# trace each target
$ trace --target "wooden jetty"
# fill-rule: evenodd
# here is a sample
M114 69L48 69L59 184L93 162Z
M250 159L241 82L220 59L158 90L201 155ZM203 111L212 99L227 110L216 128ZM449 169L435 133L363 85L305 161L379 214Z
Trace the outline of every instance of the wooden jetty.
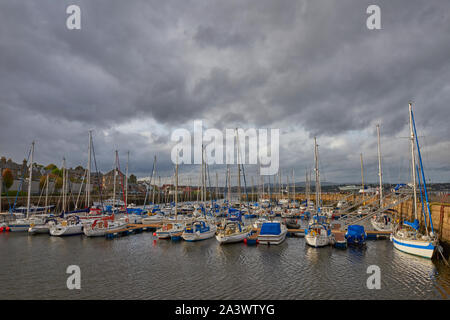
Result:
M105 237L111 239L122 236L139 233L146 231L154 231L162 226L161 222L156 224L129 224L125 227L121 229L112 231L107 231ZM371 240L384 239L388 239L391 233L392 232L386 231L366 231L367 239ZM288 228L288 235L292 236L295 235L299 236L304 235L305 229L301 228L297 229L292 228ZM334 227L332 231L336 239L341 237L345 237L345 233L346 232ZM259 235L260 229L253 228L254 233L247 239L251 240L256 240Z
M380 239L388 239L390 236L391 232L389 231L380 231L372 230L370 231L366 231L367 237L367 239L373 240ZM304 236L305 229L288 229L288 234L303 234ZM336 236L335 237L345 236L345 231L343 231L339 229L332 229L332 233Z
M153 231L161 227L162 224L128 224L127 226L123 228L118 230L108 231L106 233L106 238L110 239L122 236L125 236L134 233L140 233L144 231Z

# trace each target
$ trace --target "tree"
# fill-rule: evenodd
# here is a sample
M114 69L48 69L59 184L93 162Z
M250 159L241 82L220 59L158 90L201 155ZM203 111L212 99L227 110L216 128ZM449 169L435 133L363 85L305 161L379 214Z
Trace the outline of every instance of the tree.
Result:
M14 181L14 178L12 173L10 169L6 168L7 169L4 169L2 173L3 183L4 183L7 190L11 187Z
M43 189L45 187L46 183L47 176L41 176L40 179L40 189Z
M55 189L61 189L62 187L63 181L61 177L56 177L55 184Z
M62 177L62 170L57 168L55 168L50 172L54 175L60 177Z
M48 165L43 169L48 170L52 170L56 168L57 170L57 166L54 164L50 164Z

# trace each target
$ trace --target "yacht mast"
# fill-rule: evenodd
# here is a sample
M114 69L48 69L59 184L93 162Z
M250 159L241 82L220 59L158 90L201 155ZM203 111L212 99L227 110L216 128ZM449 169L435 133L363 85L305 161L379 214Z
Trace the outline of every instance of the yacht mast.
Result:
M412 116L412 106L410 102L409 105L410 125L410 131L411 151L412 171L413 195L414 202L413 209L415 219L417 219L417 199L416 180L416 174L415 153L415 140L414 142L415 137L413 129Z
M48 209L47 210L48 202L48 195L49 179L49 174L47 174L46 181L46 192L45 201L46 213Z
M364 177L363 160L363 155L364 154L360 153L361 166L361 170L362 186L362 196L364 202L365 193L364 184Z
M239 210L241 210L241 189L240 170L240 146L238 134L237 128L236 127L236 132L237 150L237 156L238 174L238 188L239 206Z
M378 123L376 127L377 128L378 146L378 155L379 179L379 186L380 208L384 207L383 206L383 195L382 176L381 157L380 135L380 126Z
M293 191L293 204L295 208L296 195L295 184L295 172L293 167L292 171L292 175Z
M66 165L65 158L63 158L62 173L63 177L62 194L62 211L65 212L66 208L66 185L67 181L66 180L65 167Z
M203 204L204 200L204 148L202 144L202 156L201 173L201 199L200 199Z
M215 197L217 202L218 200L219 195L218 190L219 190L218 185L218 173L216 170L216 188Z
M89 137L88 156L88 161L87 174L86 193L86 207L88 207L90 206L90 202L91 174L91 154L92 136L92 132L93 131L89 130Z
M129 205L128 204L128 177L129 161L129 150L127 153L126 174L125 177L125 206Z
M177 154L177 158L175 174L175 220L177 220L177 214L178 196L178 152Z
M318 151L318 147L316 139L316 137L314 137L315 151L315 183L316 199L316 203L315 205L316 209L316 213L318 213L320 205L320 177L319 168Z
M116 184L117 166L117 162L118 152L116 149L115 154L115 162L113 176L114 176L113 181L113 209L115 208L116 204Z
M305 192L306 204L306 208L308 208L309 198L308 180L308 172L309 171L305 170Z
M156 182L155 184L156 176L156 167L157 159L155 154L154 159L154 165L153 167L151 180L153 183L153 188L150 184L150 187L152 187L152 203L154 206L155 202L155 188ZM159 186L158 188L158 193L159 191Z
M29 216L30 210L31 194L32 176L33 163L34 147L35 143L33 140L32 144L31 153L29 172L28 190L27 201L27 219Z
M279 197L278 201L279 201L283 198L282 195L282 185L281 181L282 177L281 168L279 170L278 177L278 181L279 193Z

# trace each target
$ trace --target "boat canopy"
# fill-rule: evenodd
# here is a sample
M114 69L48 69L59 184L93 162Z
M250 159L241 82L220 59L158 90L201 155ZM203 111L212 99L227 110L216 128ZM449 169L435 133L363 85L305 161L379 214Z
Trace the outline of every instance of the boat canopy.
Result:
M127 208L127 213L130 214L135 214L140 215L142 214L144 210L140 208Z
M418 219L415 219L414 222L404 221L404 225L405 224L411 227L416 230L420 229L419 228L419 223Z
M365 231L364 227L361 225L349 225L348 228L347 235L352 236L359 236L364 235Z
M362 225L349 225L348 228L345 238L347 239L348 244L362 244L367 238L364 228Z
M267 223L263 223L261 228L260 235L277 235L281 234L281 225L280 223L270 222L265 222Z
M315 215L314 214L313 219L319 223L326 223L327 220L327 216L321 215Z

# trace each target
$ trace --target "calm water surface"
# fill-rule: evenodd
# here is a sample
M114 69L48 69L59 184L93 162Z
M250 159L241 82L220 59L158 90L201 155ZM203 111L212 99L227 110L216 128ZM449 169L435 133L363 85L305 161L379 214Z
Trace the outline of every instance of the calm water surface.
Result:
M346 250L339 250L331 247L315 249L307 246L303 238L289 238L280 246L247 246L243 243L220 246L215 238L195 243L158 240L149 232L110 240L80 236L64 237L52 237L45 235L31 236L19 233L0 234L0 299L7 299L448 299L450 295L450 269L439 263L405 254L394 249L390 240L368 241L365 249L350 248ZM81 269L81 290L68 290L66 286L66 269L68 265L79 265ZM368 266L376 264L381 268L381 290L369 290L366 286Z

